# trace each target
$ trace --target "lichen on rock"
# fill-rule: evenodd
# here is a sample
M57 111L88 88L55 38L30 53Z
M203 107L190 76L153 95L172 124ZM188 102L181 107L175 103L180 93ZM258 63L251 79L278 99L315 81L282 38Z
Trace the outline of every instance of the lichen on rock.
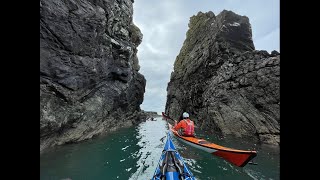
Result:
M174 70L171 75L167 90L166 113L177 119L182 113L187 110L200 128L223 135L231 134L240 137L248 137L253 138L263 143L280 145L280 53L273 51L270 55L267 51L261 50L255 50L252 38L251 26L247 17L238 15L230 11L225 10L215 17L214 12L200 13L190 18L189 29L182 48L174 63Z
M140 105L143 101L146 80L139 72L139 63L136 55L138 46L142 40L142 34L139 29L132 21L133 9L131 0L100 0L96 1L90 0L71 1L55 0L40 0L40 7L40 152L47 147L80 141L126 126L137 123L141 121L141 114Z

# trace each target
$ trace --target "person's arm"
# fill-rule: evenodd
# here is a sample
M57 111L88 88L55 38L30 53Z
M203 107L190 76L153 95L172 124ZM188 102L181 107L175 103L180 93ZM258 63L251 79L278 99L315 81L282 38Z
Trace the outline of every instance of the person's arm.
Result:
M174 126L174 129L177 131L181 128L182 122L181 120L179 123Z
M195 123L194 122L194 127L197 128L198 128Z
M193 120L194 128L198 128L195 124L195 122Z

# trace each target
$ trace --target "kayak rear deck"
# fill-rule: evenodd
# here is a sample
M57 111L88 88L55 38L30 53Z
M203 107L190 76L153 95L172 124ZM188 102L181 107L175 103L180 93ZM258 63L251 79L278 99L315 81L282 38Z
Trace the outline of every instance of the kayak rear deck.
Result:
M178 180L182 178L185 180L195 180L195 178L192 173L184 162L183 159L178 152L175 147L171 139L171 136L169 132L168 132L166 144L165 145L161 156L160 157L157 167L152 178L152 180L160 180L164 179L169 180Z

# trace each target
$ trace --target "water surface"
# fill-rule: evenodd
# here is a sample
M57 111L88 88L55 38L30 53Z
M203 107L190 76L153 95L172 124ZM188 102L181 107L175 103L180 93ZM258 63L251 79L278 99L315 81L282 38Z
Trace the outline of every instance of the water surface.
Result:
M63 179L82 180L129 180L146 180L152 177L160 157L165 141L165 136L168 131L167 122L157 117L155 121L147 121L140 124L138 126L119 130L106 136L93 139L77 144L70 144L54 148L43 152L40 156L40 180L59 180ZM255 147L259 154L253 160L259 165L247 165L243 168L237 167L220 158L194 148L189 146L174 138L173 139L174 144L196 178L200 180L227 179L233 180L242 179L267 179L279 179L280 174L279 147L257 145L243 140L228 137L223 139L215 136L210 136L198 130L197 135L217 144L233 148L247 149Z

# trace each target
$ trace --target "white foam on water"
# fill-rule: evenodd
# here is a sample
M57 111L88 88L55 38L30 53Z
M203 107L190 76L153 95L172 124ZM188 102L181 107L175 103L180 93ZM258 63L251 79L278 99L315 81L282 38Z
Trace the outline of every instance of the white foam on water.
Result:
M129 168L125 170L127 171L128 172L133 168Z
M263 177L259 176L260 175L256 172L252 170L248 169L244 169L244 172L249 176L255 180L263 180L266 178L263 178L264 176Z
M129 180L140 180L151 179L157 166L159 160L162 153L163 148L165 141L161 142L162 137L166 136L168 129L165 121L160 117L155 119L155 121L148 121L141 123L138 127L138 134L137 138L140 141L136 144L142 148L137 152L136 156L141 157L137 160L136 167L138 167L137 171L132 174Z
M194 167L196 164L196 160L192 159L183 158L183 159L185 163L186 165L187 163L187 166L190 170L192 172L203 173L201 171L194 168ZM198 169L202 168L198 165L196 166L201 168Z
M127 146L123 148L120 150L124 150L128 148L129 147L131 146Z

